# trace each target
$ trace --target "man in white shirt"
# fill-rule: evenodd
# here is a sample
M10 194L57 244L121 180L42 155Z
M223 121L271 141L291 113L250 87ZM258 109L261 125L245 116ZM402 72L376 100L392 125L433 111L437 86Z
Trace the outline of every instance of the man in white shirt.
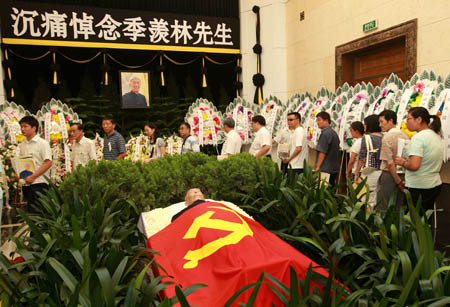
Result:
M303 173L304 163L305 159L307 159L308 155L307 137L305 131L301 126L301 115L297 112L290 112L287 117L289 130L289 145L290 143L289 157L283 159L283 163L288 164L287 172L294 174L299 174Z
M255 132L255 136L249 151L249 153L257 158L262 157L268 154L271 148L272 140L271 134L265 127L266 123L264 117L260 115L257 115L252 118L252 125Z
M33 116L24 116L19 122L22 133L25 137L24 141L18 145L17 154L19 158L24 157L31 157L34 163L35 171L22 179L26 182L22 187L23 194L28 203L29 212L35 212L33 206L31 205L38 206L38 192L45 193L48 188L48 185L45 177L50 177L49 170L52 165L52 158L51 149L49 143L41 138L37 135L39 123Z
M227 134L226 139L223 145L221 153L221 156L231 156L231 155L240 153L241 149L242 142L241 138L234 128L235 127L235 123L233 119L231 118L226 118L223 123L223 126L226 133Z
M70 132L74 139L72 147L72 154L71 158L72 164L72 170L75 170L78 165L82 165L84 166L91 160L96 160L96 150L94 141L84 137L84 127L79 123L73 123L70 128Z

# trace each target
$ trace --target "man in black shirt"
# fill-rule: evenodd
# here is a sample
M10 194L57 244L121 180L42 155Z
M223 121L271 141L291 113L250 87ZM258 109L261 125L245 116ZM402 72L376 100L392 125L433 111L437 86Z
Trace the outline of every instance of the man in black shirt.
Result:
M147 103L146 98L145 96L139 93L141 82L140 78L136 76L132 76L130 79L130 83L129 84L130 88L130 92L127 93L122 96L122 107L125 108L144 108L148 107Z

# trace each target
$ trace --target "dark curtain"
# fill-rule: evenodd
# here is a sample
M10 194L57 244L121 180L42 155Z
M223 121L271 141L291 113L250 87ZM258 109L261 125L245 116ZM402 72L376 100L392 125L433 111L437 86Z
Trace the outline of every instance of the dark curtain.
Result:
M208 16L221 17L239 18L239 5L238 0L131 0L133 1L127 0L29 0L25 2L44 3L54 3L78 6L90 6L110 8L120 9L141 10L151 11L176 14L177 13ZM12 2L21 2L17 0L12 0Z

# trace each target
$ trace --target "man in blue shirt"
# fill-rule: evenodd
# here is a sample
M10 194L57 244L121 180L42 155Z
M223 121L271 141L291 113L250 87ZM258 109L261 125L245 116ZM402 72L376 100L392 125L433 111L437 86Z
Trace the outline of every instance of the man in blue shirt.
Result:
M180 125L179 130L180 136L182 137L184 141L183 141L181 153L192 152L200 152L199 142L198 141L195 137L190 135L190 130L191 128L189 123L185 122L184 122Z

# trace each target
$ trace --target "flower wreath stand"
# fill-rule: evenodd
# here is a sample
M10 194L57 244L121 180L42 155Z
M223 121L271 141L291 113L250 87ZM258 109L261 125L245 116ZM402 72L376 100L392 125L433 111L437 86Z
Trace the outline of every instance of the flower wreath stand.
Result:
M376 86L374 92L375 103L371 104L367 112L366 111L366 116L374 114L380 114L383 110L388 109L388 105L391 100L396 101L397 97L398 97L400 92L403 88L403 81L396 75L392 73L388 79L383 80L380 86Z
M350 126L352 122L357 121L363 121L364 117L370 106L374 102L373 93L374 89L371 83L367 84L363 82L362 84L358 84L349 92L348 96L349 100L344 111L342 118L341 125L339 131L339 137L342 149L346 151L350 150L352 143L352 137L350 131Z
M126 147L127 154L125 158L125 159L130 160L133 162L142 161L150 157L149 146L148 147L149 141L148 137L141 132L139 136L135 137L133 137L127 142Z
M249 103L242 98L239 97L234 99L234 101L227 106L224 117L231 118L235 121L235 130L241 138L242 144L245 145L252 143L253 134L252 121L252 117L256 114L257 108L253 103Z
M346 83L341 87L336 90L336 95L331 103L329 108L326 111L330 114L331 120L331 126L339 135L339 131L342 120L343 114L344 111L348 102L348 94L350 89L351 89L348 83Z
M181 154L182 145L183 143L183 139L177 135L175 134L172 135L168 137L164 137L164 140L166 144L166 154L173 155L177 154Z
M402 95L401 95L399 104L396 106L397 120L400 125L400 129L411 138L415 134L406 128L406 120L409 109L416 107L424 107L429 110L433 108L436 102L435 91L442 81L440 76L438 76L432 71L429 72L425 70L420 75L416 73L410 80L405 83Z
M308 146L313 149L315 149L317 145L318 139L320 135L320 131L317 125L316 116L320 111L325 111L331 107L331 103L334 98L334 94L327 89L323 87L317 92L315 103L314 101L313 106L309 111L307 115L305 115L306 121L304 127L305 127L308 141Z
M275 124L277 117L281 115L281 112L283 108L283 104L278 98L274 96L270 96L270 97L265 99L259 107L257 113L265 118L266 124L266 128L272 136L276 135L278 128Z
M70 158L71 154L71 144L68 132L72 123L82 123L77 114L69 107L58 100L53 99L46 104L38 111L37 116L38 119L41 124L40 127L41 136L50 143L52 154L52 158L53 162L50 171L50 179L57 184L63 180L66 174L71 171L71 162Z
M12 205L16 207L23 207L27 203L23 201L22 192L19 186L18 181L14 175L11 159L16 156L17 145L23 141L25 137L23 136L19 122L24 116L30 116L31 113L15 103L6 101L0 106L0 154L5 173L4 195L5 207Z
M222 131L222 114L208 99L198 98L189 108L187 113L185 116L185 121L189 123L191 127L191 134L198 139L200 146L209 145L215 146L217 152L217 145L224 142L225 136Z

